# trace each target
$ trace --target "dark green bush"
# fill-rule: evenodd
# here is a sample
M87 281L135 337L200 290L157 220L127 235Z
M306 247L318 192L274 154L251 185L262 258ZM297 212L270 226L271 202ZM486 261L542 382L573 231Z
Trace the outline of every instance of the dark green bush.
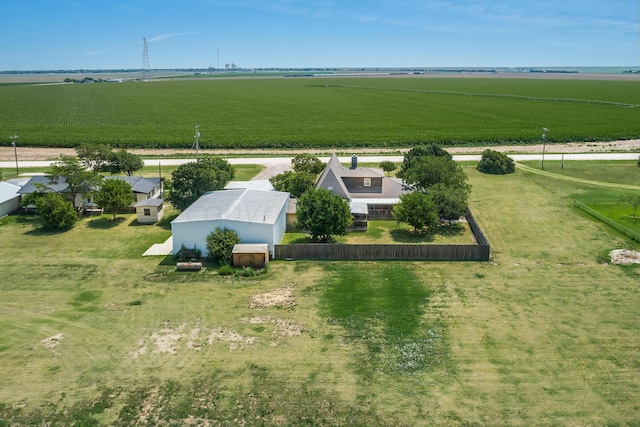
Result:
M208 253L207 259L210 261L217 261L223 264L231 264L233 247L241 241L235 231L227 228L222 229L218 227L206 237Z
M487 149L483 152L482 157L477 166L478 170L484 173L493 174L507 174L515 172L515 162L507 155L494 150Z

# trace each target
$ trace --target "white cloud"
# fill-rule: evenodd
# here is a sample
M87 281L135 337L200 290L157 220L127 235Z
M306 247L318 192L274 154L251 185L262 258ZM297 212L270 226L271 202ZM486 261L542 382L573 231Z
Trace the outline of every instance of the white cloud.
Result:
M158 35L148 39L147 40L149 43L161 41L170 38L179 36L183 36L200 34L202 33L196 32L182 32L180 33L169 33Z

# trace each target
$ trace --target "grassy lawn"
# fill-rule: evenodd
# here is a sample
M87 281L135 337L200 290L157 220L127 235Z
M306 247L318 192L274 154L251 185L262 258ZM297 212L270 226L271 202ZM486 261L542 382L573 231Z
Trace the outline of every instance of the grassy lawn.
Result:
M506 176L482 175L469 165L466 169L473 187L470 206L492 245L492 262L272 262L268 274L253 278L221 277L210 267L200 273L177 273L172 258L139 256L153 243L163 242L170 234L166 224L139 226L130 214L113 223L105 217L84 218L74 229L64 233L41 232L34 216L10 216L0 222L0 379L0 425L92 425L208 425L472 425L515 426L634 425L640 417L640 333L640 268L602 264L602 254L612 249L640 247L572 207L571 199L592 193L594 187L522 171Z
M416 234L410 226L398 223L392 220L377 220L368 222L368 227L366 231L353 231L344 236L335 236L335 242L345 244L427 244L469 244L473 243L472 233L467 223L461 223L443 224L435 229ZM290 244L311 243L310 234L292 231L285 233L282 244Z
M601 182L624 184L640 184L640 168L637 161L618 161L614 162L600 161L564 161L564 168L561 161L545 161L545 171L560 175ZM528 166L540 169L542 165L537 161L524 161L518 162Z
M156 166L145 166L143 169L134 173L136 175L147 177L156 177L161 176L170 179L171 177L171 173L176 170L179 166L164 166L160 167ZM233 165L235 172L235 176L234 180L240 181L249 180L255 176L265 168L261 165ZM47 168L20 168L19 170L20 174L31 173L46 173L51 169ZM2 170L4 181L18 177L15 172L15 169L4 168ZM109 174L105 174L105 177L109 177Z

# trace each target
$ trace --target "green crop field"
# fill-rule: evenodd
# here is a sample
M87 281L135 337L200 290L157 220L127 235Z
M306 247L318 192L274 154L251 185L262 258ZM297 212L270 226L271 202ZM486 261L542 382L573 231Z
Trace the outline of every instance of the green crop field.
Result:
M86 142L101 142L124 147L191 147L194 139L194 125L200 125L201 136L200 143L203 148L254 148L353 147L405 147L427 142L436 142L446 145L492 143L539 142L543 126L551 130L546 134L549 141L591 141L640 138L640 82L622 81L526 79L394 78L319 78L272 78L213 80L192 80L56 85L0 85L0 143L9 144L9 135L18 134L20 144L27 146L72 146Z
M635 425L640 417L640 266L623 267L604 262L610 249L640 249L637 244L573 207L571 199L605 195L617 189L551 177L521 169L507 176L484 175L465 163L473 189L470 204L492 246L491 262L272 262L267 274L253 278L221 277L210 267L199 273L177 273L171 257L140 257L149 246L169 238L172 212L158 225L138 226L132 215L123 215L113 223L107 216L86 218L66 233L40 231L34 216L10 216L0 220L0 425L208 425L503 426L576 426ZM637 183L638 177L622 162L601 164L621 184ZM596 164L580 172L578 163L569 165L575 176L598 176Z

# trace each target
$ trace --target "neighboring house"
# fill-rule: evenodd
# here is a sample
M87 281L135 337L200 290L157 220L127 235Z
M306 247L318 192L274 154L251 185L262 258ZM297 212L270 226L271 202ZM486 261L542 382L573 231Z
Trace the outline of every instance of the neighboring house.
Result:
M134 207L136 203L148 199L162 198L163 188L163 181L159 178L147 178L140 176L107 176L102 179L119 179L127 182L131 185L135 199L131 206ZM62 194L67 192L68 187L63 178L56 184L51 182L49 177L43 175L33 176L20 190L21 195L29 194L39 190L46 191L54 191ZM95 208L92 192L97 189L92 189L90 191L76 195L76 199L74 202L74 207L79 208Z
M343 166L337 156L333 154L318 181L317 188L325 188L345 199L351 204L356 203L367 205L368 219L386 219L391 218L391 210L394 204L398 203L401 195L409 191L405 184L399 179L385 176L381 170L358 167L357 162L357 157L353 156L351 167L347 168Z
M0 218L11 213L18 211L20 207L20 196L19 191L22 187L6 182L0 182Z
M149 199L155 199L162 198L163 190L163 182L161 178L147 178L140 176L106 176L102 179L117 179L125 181L131 185L135 198L134 204Z
M33 193L37 191L42 191L49 192L53 191L62 194L68 191L68 186L64 179L60 179L57 183L52 183L49 177L42 175L37 175L30 178L28 182L21 188L19 192L22 196ZM80 208L84 206L93 204L92 193L95 189L91 189L91 191L77 194L73 204L75 208Z
M137 222L149 224L159 222L162 218L164 213L163 204L163 200L158 198L152 198L139 201L134 206L136 211L137 217Z
M208 253L206 246L206 237L217 228L226 228L234 230L238 234L241 243L265 243L269 245L269 251L273 253L274 245L280 243L286 230L286 211L290 193L271 191L266 191L247 189L213 191L207 193L198 199L171 222L173 238L173 254L177 253L183 244L188 249L198 248L204 256Z

